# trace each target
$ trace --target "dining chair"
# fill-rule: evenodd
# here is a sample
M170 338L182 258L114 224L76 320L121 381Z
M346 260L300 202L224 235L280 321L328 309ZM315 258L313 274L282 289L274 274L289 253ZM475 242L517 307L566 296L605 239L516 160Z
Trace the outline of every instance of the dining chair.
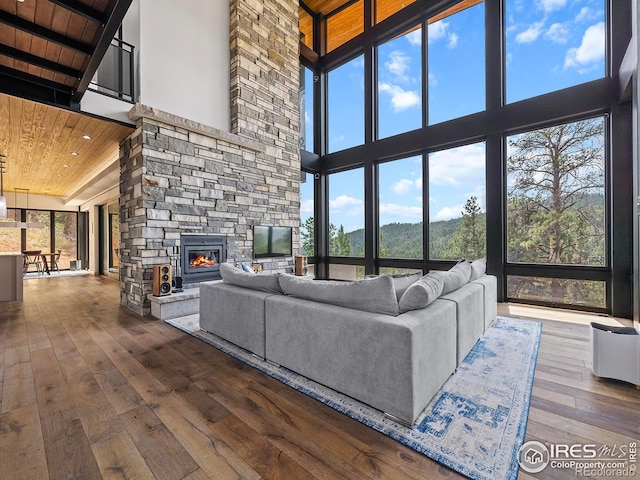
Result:
M41 274L43 271L42 261L41 263L40 256L41 250L35 250L31 251L23 251L23 274L29 273L29 268L31 265L35 265L37 273Z
M52 270L54 269L60 273L58 263L60 259L61 253L61 249L58 249L55 255L53 256L52 256L50 269Z

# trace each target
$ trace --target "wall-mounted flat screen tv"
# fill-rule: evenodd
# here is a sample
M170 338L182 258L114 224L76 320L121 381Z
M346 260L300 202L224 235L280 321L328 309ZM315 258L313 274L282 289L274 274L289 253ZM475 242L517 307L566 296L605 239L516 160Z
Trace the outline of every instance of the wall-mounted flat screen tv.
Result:
M255 226L253 230L253 244L254 258L288 256L292 255L292 227L266 226Z

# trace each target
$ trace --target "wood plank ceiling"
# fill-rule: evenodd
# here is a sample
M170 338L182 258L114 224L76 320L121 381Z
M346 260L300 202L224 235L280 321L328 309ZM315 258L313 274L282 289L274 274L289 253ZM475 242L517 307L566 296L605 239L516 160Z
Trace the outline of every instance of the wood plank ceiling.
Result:
M4 192L7 197L15 188L28 189L30 194L54 195L67 198L78 196L92 178L117 162L119 142L131 132L132 128L108 121L101 120L79 113L79 103L131 3L131 0L0 0L0 154L5 156ZM83 139L84 135L92 136L91 140Z
M352 39L364 31L363 8L364 0L302 0L305 6L315 15L320 15L324 17L333 17L332 25L328 26L327 39L327 51L330 51ZM415 0L374 0L376 10L375 15L376 22L380 22L415 2ZM311 16L301 7L300 12L300 22L299 27L301 40L307 47L312 48L313 28L313 21ZM483 2L483 0L462 0L444 11L428 19L429 25L461 11Z

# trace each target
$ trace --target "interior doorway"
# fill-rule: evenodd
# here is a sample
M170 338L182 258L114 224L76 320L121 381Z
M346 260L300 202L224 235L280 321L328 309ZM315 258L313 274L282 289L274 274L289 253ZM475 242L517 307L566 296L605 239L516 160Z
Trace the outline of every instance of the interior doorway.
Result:
M118 202L114 201L100 207L100 270L101 274L110 277L119 278L120 231L119 226L120 226Z

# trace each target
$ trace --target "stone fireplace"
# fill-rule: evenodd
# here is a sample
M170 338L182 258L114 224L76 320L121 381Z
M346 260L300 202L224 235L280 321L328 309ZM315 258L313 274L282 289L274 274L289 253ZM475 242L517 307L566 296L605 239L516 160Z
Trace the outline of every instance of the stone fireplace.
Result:
M180 253L179 270L176 276L181 276L183 285L187 288L192 285L205 281L221 279L220 272L220 263L226 262L226 237L214 235L187 235L183 234L180 238Z
M255 260L253 254L253 225L293 226L294 256L298 252L300 199L299 108L298 3L272 0L257 3L240 0L230 0L230 87L231 94L230 131L224 131L177 115L140 104L135 105L128 114L138 128L120 144L120 210L121 254L120 258L121 304L141 315L150 313L151 305L148 297L152 290L153 265L174 262L176 252L183 250L182 240L188 235L219 236L226 238L226 261L260 263L265 271L292 272L293 256ZM257 32L254 25L262 26Z

